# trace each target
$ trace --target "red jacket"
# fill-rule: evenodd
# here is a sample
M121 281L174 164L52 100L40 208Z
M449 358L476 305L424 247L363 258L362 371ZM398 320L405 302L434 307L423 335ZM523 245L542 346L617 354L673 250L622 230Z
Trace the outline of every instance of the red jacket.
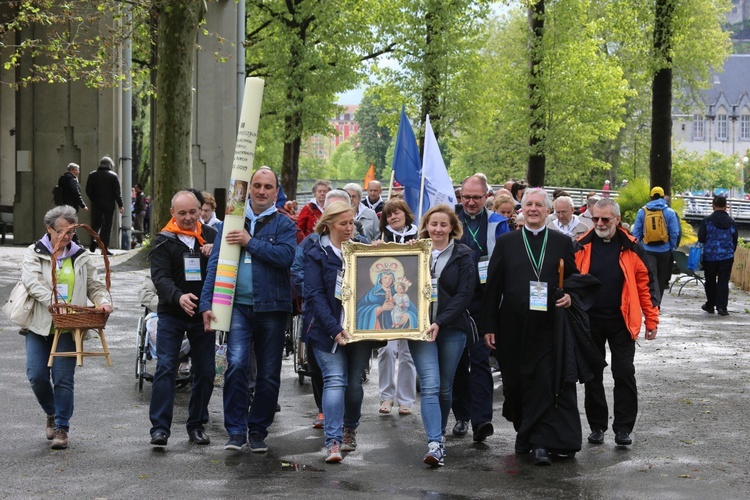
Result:
M301 208L298 218L298 229L306 236L312 233L315 226L322 213L318 206L311 202L309 202Z
M624 283L621 300L621 310L624 320L633 340L638 338L644 315L646 330L653 330L657 328L659 321L659 311L656 306L655 293L655 284L646 262L646 258L642 249L638 244L636 239L619 225L617 229L626 241L621 248L619 263L624 276ZM588 273L590 268L592 239L596 236L595 231L591 230L577 241L575 258L577 267L583 275Z

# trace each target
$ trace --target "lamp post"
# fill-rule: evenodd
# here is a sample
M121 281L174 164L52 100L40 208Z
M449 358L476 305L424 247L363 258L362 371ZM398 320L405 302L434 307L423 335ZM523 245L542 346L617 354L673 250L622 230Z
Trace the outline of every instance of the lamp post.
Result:
M750 160L747 155L742 158L741 177L741 192L744 198L745 188L745 170Z

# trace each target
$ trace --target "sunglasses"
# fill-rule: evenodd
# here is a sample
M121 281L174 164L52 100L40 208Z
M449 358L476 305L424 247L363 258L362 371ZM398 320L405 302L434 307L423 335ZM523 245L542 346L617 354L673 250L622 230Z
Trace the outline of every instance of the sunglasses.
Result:
M598 217L592 216L591 219L594 223L598 223L600 221L604 224L609 224L609 222L615 218L611 217Z

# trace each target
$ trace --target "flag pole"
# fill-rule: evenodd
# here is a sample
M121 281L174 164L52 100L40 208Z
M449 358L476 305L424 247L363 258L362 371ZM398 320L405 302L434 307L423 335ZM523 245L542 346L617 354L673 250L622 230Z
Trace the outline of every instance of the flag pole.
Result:
M419 214L415 214L415 218L417 222L421 219L423 207L423 203L425 186L425 179L424 156L424 150L423 152L422 164L421 173L421 182L420 189L419 206L418 208ZM429 124L429 115L426 115L426 125L425 130ZM423 142L424 145L424 139Z
M388 199L390 199L392 194L393 186L395 178L395 172L392 168L390 179L390 181L388 193Z

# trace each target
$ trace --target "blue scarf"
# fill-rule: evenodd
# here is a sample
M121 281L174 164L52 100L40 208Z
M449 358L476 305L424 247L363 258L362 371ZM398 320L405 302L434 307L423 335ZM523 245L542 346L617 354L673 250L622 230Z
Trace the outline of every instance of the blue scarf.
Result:
M249 202L246 206L245 214L246 218L250 220L250 235L254 237L254 233L256 222L262 218L270 215L278 211L277 206L273 205L261 213L257 215L255 215Z

